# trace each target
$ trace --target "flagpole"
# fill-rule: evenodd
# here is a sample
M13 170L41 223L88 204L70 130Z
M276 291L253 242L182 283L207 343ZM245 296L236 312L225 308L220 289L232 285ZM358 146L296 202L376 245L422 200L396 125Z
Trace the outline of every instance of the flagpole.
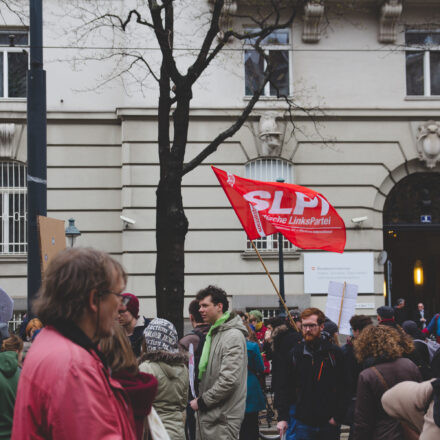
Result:
M279 298L280 303L281 303L285 310L288 318L293 328L298 332L299 332L298 327L297 327L295 322L289 312L288 308L277 287L274 281L263 260L258 250L257 249L253 240L250 240L255 251L268 276Z

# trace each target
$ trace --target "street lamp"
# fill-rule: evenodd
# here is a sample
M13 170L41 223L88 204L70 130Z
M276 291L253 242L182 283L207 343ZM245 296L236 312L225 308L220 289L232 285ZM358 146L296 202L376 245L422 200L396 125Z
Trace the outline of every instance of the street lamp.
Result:
M70 240L70 247L74 247L74 242L77 237L81 235L81 233L75 225L75 219L71 218L67 221L69 222L69 226L66 228L65 232L66 238L67 236Z

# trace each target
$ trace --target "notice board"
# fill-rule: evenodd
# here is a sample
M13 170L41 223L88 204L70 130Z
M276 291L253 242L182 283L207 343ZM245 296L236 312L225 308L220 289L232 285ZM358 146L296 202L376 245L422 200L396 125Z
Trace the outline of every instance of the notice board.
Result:
M323 252L310 252L304 254L304 290L306 294L327 294L330 281L353 284L358 285L358 293L374 293L374 256L373 252L345 252L342 254Z
M50 261L57 253L66 248L65 227L65 222L62 220L55 219L42 216L37 216L38 227L40 248L41 270L43 275Z

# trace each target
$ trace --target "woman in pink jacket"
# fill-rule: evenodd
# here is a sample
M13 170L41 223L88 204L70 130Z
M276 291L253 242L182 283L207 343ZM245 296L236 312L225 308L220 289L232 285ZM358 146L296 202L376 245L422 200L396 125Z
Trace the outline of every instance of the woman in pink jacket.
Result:
M18 386L14 415L12 440L37 439L84 440L88 439L111 440L135 440L133 413L121 385L110 377L106 362L96 345L100 338L111 335L113 323L117 317L126 280L125 272L119 264L105 253L91 249L71 248L60 253L49 265L39 297L34 304L34 310L46 327L36 339L27 356Z

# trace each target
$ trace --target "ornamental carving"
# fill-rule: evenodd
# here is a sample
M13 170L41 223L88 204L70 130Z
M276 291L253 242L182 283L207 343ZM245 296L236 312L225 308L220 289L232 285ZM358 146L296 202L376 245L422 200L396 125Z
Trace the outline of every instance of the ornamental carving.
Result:
M15 159L17 154L18 144L16 137L16 127L14 123L4 123L0 125L0 158L6 158Z
M321 21L324 15L324 4L320 1L316 0L312 0L305 3L304 14L304 25L302 38L303 42L308 43L315 43L319 42L320 38L320 27Z
M231 18L237 11L238 7L237 0L224 0L224 3L219 21L219 26L220 30L218 34L217 33L217 38L221 40L224 36L224 29L231 29ZM211 4L214 3L214 0L209 0Z
M281 152L282 142L282 137L283 133L280 129L277 120L279 116L277 112L269 111L261 115L259 122L258 131L258 136L260 140L261 144L261 154L264 156L280 156Z
M435 121L429 121L424 124L419 126L417 136L417 147L419 158L420 160L425 162L428 168L434 168L436 164L440 159L440 123Z
M397 38L397 32L396 25L402 13L403 7L399 0L386 0L382 6L381 11L380 21L379 36L379 41L382 43L395 43Z

